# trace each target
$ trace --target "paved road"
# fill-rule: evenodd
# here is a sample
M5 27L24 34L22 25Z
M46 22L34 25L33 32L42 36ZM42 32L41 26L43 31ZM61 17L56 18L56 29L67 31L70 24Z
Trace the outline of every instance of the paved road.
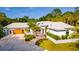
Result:
M12 36L9 36L5 37L5 38L0 40L0 51L43 51L43 49L39 47L32 42L28 43L30 42L25 42L24 40L20 40L15 38L10 37Z

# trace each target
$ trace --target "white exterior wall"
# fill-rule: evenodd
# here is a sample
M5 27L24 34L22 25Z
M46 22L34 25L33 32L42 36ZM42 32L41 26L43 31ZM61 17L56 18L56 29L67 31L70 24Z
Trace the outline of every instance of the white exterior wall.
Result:
M74 33L74 31L70 30L69 29L69 34Z
M59 36L65 35L66 33L66 31L60 31L58 32L51 30L48 29L47 32L49 32L55 34Z
M54 34L55 34L59 36L66 35L66 31L59 31L57 32L49 29L46 31ZM69 30L69 34L73 33L74 31Z

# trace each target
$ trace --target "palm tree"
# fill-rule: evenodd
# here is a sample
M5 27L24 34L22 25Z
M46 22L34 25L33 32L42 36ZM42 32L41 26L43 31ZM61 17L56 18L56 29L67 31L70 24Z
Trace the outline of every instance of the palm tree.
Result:
M75 10L73 16L74 14L74 26L76 26L79 19L79 10Z
M73 19L73 12L68 11L67 13L66 11L63 15L63 17L65 21L65 23L70 24L71 24L71 22Z

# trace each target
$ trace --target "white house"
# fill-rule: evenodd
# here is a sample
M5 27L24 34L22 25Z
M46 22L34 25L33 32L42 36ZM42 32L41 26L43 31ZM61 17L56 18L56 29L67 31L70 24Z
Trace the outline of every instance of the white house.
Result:
M45 21L39 21L41 22L37 22L37 25L43 29L40 31L45 33L45 27L49 28L47 29L47 33L48 32L61 36L66 34L68 30L69 35L70 34L72 33L75 32L69 29L74 27L72 26L62 22L57 22Z
M3 28L6 35L13 34L11 35L19 34L23 34L27 32L24 30L29 29L29 27L27 23L12 23L8 25ZM31 28L29 33L32 33Z

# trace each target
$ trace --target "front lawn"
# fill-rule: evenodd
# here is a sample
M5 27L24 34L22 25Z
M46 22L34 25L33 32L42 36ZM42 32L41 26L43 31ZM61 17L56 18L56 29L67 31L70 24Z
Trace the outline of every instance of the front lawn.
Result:
M59 44L55 44L51 41L47 39L42 39L37 42L35 43L41 47L50 51L75 51L76 49L74 46L75 43L65 43Z

